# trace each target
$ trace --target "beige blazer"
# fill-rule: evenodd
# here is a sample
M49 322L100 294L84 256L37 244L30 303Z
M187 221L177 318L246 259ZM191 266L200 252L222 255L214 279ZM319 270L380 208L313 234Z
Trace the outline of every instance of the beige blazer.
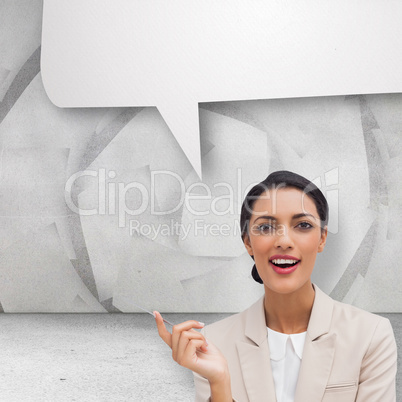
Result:
M353 402L396 402L395 380L397 367L397 348L392 328L388 319L382 317L334 300L321 291L317 286L313 285L315 289L315 298L307 331L295 397L295 402ZM276 401L273 377L271 367L264 308L264 296L246 310L207 326L202 331L208 340L217 346L227 359L230 371L233 400L240 402L267 402ZM207 402L211 396L208 380L195 373L196 402Z

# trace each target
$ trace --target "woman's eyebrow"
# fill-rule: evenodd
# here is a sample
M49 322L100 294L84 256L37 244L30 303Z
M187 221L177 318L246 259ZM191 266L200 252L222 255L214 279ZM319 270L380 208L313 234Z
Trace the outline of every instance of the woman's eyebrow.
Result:
M277 221L276 220L276 218L272 216L258 216L260 217L256 218L254 222L255 222L260 219L264 219Z
M299 214L295 214L292 216L292 220L294 220L303 217L311 217L315 220L317 220L318 219L311 214L309 213L297 213ZM265 215L267 216L260 216L256 218L254 222L255 222L260 219L264 219L276 221L277 219L273 216Z
M317 220L317 218L311 214L309 213L301 213L293 215L292 219L297 219L303 217L311 217L315 220Z

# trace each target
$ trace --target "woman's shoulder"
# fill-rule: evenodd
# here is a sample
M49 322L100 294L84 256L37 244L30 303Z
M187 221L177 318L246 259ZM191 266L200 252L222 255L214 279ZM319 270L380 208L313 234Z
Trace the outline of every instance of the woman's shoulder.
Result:
M374 313L368 311L353 305L345 303L340 301L334 300L333 318L336 322L355 323L359 325L374 327L378 325L382 322L389 321L388 319L378 314Z
M214 336L215 334L225 336L223 334L237 332L235 331L244 327L245 311L242 312L237 313L208 325L205 325L204 332L210 336Z
M374 313L365 310L356 306L339 301L334 299L316 285L315 283L314 286L316 293L316 297L313 308L313 316L316 311L315 319L325 319L331 321L331 326L343 323L349 325L356 324L366 326L376 326L382 321L388 321L388 319Z
M207 324L202 331L208 340L209 337L214 343L224 342L228 342L229 339L233 341L242 340L245 336L246 323L250 316L257 319L263 310L263 302L264 296L262 296L254 303L249 307L241 312L237 313L208 325Z
M337 332L340 337L347 337L349 335L355 339L357 335L361 335L361 340L364 339L371 340L374 336L387 337L394 337L393 330L389 319L378 314L370 312L356 306L332 299L333 301L333 309L331 323L331 328L333 332Z

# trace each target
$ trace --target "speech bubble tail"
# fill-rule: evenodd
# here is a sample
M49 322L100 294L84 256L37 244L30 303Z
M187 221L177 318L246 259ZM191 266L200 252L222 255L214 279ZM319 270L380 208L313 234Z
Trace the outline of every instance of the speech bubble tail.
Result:
M189 102L177 104L177 102L172 102L171 104L165 105L158 104L158 109L177 141L200 179L202 181L201 151L200 142L199 114L197 103Z

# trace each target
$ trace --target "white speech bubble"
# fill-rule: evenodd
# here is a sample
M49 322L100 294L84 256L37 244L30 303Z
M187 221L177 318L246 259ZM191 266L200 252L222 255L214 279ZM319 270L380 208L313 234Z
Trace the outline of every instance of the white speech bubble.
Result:
M299 0L82 0L44 0L41 70L46 91L53 104L64 107L157 106L160 112L197 173L201 178L201 161L199 135L198 102L205 102L333 95L402 92L402 2L377 0L341 0L335 1Z

